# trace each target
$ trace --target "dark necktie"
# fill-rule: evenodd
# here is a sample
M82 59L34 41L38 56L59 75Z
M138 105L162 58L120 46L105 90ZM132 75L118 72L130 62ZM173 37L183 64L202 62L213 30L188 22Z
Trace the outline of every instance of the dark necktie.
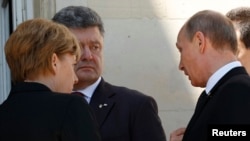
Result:
M198 99L195 109L194 113L190 121L189 122L188 127L187 125L186 133L184 134L188 134L187 132L190 130L196 121L199 116L200 116L201 112L205 105L208 99L208 94L207 96L205 89L201 94L199 98Z
M84 100L88 103L86 99L86 95L80 92L74 91L76 92L72 92L72 94L77 95L83 97Z
M208 98L208 94L207 96L205 89L200 96L198 100L196 105L195 112L200 112L201 108L202 110Z

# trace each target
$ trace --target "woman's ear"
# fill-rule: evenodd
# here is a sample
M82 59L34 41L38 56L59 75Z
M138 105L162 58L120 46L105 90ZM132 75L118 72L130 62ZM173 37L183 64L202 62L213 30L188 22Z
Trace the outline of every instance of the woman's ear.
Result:
M196 31L194 38L195 36L195 44L198 46L199 50L200 53L204 53L206 46L206 42L204 34L202 32L198 31L197 33Z
M54 72L51 72L55 74L58 69L58 64L59 60L58 56L54 53L53 52L51 64L52 66L52 71Z

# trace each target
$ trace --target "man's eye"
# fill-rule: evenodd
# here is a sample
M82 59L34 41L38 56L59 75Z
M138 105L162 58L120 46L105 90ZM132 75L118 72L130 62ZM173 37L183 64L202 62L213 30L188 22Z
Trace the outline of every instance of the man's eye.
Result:
M93 51L99 51L100 49L100 47L98 46L92 46L91 49Z
M98 46L94 46L93 49L95 49L95 50L99 48Z

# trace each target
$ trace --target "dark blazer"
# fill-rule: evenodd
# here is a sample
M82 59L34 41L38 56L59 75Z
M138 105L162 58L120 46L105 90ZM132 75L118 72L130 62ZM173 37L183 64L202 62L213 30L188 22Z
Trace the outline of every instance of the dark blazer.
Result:
M101 134L103 141L166 141L165 134L158 114L158 110L156 102L152 97L145 95L138 91L129 89L124 87L114 86L106 82L102 79L100 83L96 89L92 97L90 102L90 106L94 109L98 122L99 122Z
M250 78L247 73L243 67L238 67L231 70L223 77L219 81L211 91L210 96L206 98L204 103L198 101L195 111L188 125L183 138L183 141L206 141L211 134L211 130L208 130L208 126L214 125L227 125L231 126L235 124L239 125L244 124L250 124Z
M49 88L44 85L37 83L32 83L24 82L16 85L12 87L10 94L7 99L0 106L0 140L3 141L100 141L100 136L97 124L90 110L91 109L88 105L80 96L74 95L64 94L52 92Z

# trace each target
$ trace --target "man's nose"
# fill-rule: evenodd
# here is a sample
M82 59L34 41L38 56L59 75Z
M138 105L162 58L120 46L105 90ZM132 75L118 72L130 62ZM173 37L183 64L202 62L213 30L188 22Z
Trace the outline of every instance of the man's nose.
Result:
M82 48L81 60L82 59L91 60L93 58L92 53L89 47L86 47Z

